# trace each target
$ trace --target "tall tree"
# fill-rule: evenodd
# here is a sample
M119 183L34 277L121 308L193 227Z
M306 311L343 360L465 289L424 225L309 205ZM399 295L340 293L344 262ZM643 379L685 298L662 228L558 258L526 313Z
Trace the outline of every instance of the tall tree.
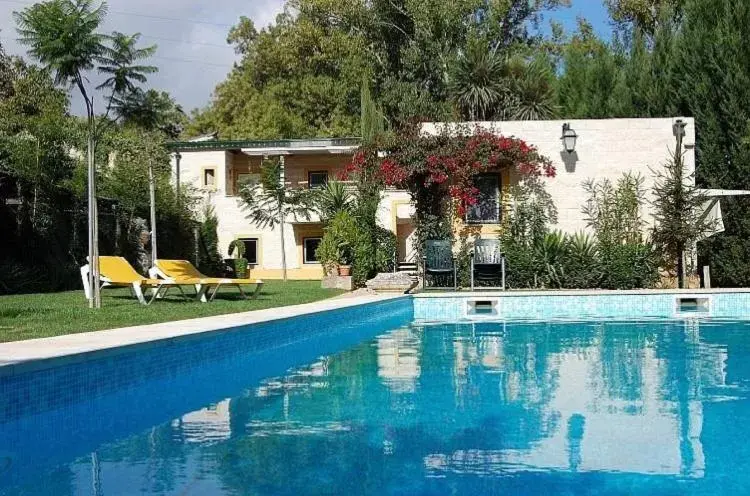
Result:
M55 83L62 85L73 85L78 88L85 103L88 126L87 152L88 170L89 233L88 235L90 272L88 286L92 288L89 306L98 308L101 304L99 290L98 244L96 190L96 172L94 160L95 148L96 118L94 108L94 97L87 89L85 83L85 73L93 69L105 50L105 36L96 32L106 16L106 4L95 8L90 0L67 1L63 0L53 0L48 2L36 4L19 13L14 13L17 24L21 43L30 46L29 53L47 67L55 72Z
M698 183L705 187L732 189L750 189L750 148L743 144L750 115L750 43L745 31L750 22L750 3L727 0L687 0L680 29L675 41L676 95L680 96L680 109L684 115L693 116L696 121L697 139L696 154ZM745 286L750 284L750 211L750 201L742 198L722 200L725 233L710 238L702 243L703 263L711 265L714 282L721 286Z
M364 79L362 83L360 106L361 111L360 122L360 136L365 143L370 143L386 131L388 124L381 106L376 103L373 98L370 89L368 80Z
M88 129L87 146L89 221L89 261L91 268L89 278L91 290L90 306L97 308L101 306L99 289L98 242L95 152L97 136L97 119L94 106L95 94L86 86L87 74L99 65L102 71L113 75L106 84L115 92L133 87L132 78L142 82L145 78L144 73L154 71L132 64L144 54L135 48L133 39L116 34L112 37L99 33L99 29L107 14L107 3L96 6L92 0L51 0L36 4L14 14L21 43L30 46L29 53L55 74L55 82L60 85L77 87L85 103ZM108 40L113 40L113 45L107 45Z
M137 33L133 35L128 35L118 32L113 32L109 39L112 45L102 53L97 71L107 77L96 89L110 89L113 95L122 97L138 90L138 83L146 83L147 75L157 72L157 68L153 66L142 65L137 62L150 57L156 52L156 45L140 48L137 45L141 35ZM107 110L111 107L112 100L110 97Z
M467 47L466 52L459 57L455 70L451 90L463 117L473 121L490 120L498 113L499 107L505 95L509 90L505 83L505 62L495 49L489 50L477 42Z
M651 36L655 34L661 22L667 16L673 18L679 17L682 11L682 8L686 0L604 0L611 17L615 24L626 29L631 29L640 30Z
M115 96L112 100L112 108L114 116L124 125L140 127L147 130L161 130L169 139L176 139L181 133L187 117L181 107L168 93L151 90L143 91L140 87L122 96Z
M449 119L455 114L451 90L451 74L472 39L476 39L488 50L493 50L505 57L520 50L527 63L542 37L536 27L546 11L570 3L566 0L367 0L289 0L286 11L272 25L259 31L245 18L230 32L229 40L243 57L242 61L217 88L211 105L195 118L188 132L194 134L214 130L226 137L264 138L348 135L357 133L360 109L359 90L362 78L366 77L389 122L395 127L417 119ZM528 115L544 115L551 106L536 104L549 96L551 78L535 65L536 73L526 72L515 81L523 93L520 103L530 102Z
M652 239L665 255L666 268L676 274L679 288L685 288L685 253L712 231L713 226L704 214L704 207L707 197L694 186L694 174L687 174L684 165L684 154L682 144L685 126L678 123L675 128L677 132L677 146L669 161L665 165L664 169L656 172L655 184L653 190L655 212L654 217L656 222Z
M285 246L286 244L284 227L289 218L301 218L309 221L311 213L315 208L314 198L309 190L288 188L285 183L283 163L279 157L264 160L261 171L261 183L245 186L240 189L240 194L248 219L254 224L261 228L279 228L283 280L287 282L287 266Z

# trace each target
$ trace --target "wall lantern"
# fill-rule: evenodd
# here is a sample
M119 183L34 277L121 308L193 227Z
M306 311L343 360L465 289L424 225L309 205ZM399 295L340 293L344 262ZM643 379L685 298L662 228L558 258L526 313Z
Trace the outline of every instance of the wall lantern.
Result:
M569 123L564 123L562 129L562 134L561 138L565 151L569 153L574 153L578 136L575 131L571 128Z
M684 138L686 134L685 130L687 123L681 119L677 119L673 124L673 136L680 138Z

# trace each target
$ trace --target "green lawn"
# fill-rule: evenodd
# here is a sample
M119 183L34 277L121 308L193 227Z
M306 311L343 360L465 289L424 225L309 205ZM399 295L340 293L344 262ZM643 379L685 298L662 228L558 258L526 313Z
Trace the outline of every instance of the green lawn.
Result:
M156 301L148 307L142 306L132 297L127 289L106 289L102 291L102 309L90 311L82 291L77 291L58 293L0 296L0 343L90 331L232 313L312 302L339 295L342 291L321 289L319 281L266 281L258 300L242 300L235 288L223 288L214 301L204 304L193 300L187 301L171 292L166 299Z

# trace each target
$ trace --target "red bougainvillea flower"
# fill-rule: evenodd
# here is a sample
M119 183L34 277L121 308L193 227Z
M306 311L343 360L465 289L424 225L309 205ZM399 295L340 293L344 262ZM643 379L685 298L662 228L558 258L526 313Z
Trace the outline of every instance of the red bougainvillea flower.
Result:
M409 175L407 171L396 162L390 159L385 159L381 162L379 170L386 184L390 186L398 186L404 183Z
M414 192L424 188L447 186L448 193L456 206L459 215L464 215L467 209L478 202L479 192L474 186L475 177L482 173L512 167L522 176L540 177L555 177L557 171L549 159L539 154L537 148L516 137L499 136L484 130L478 130L471 136L456 136L451 138L410 135L400 136L384 150L388 154L379 154L374 147L363 148L354 155L351 162L344 170L347 176L360 177L364 173L388 186L402 187Z

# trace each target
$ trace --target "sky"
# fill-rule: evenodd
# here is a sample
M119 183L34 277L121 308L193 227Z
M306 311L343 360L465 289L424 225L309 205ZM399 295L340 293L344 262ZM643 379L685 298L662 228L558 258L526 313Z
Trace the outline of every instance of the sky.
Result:
M128 34L141 32L143 44L158 44L157 52L151 63L159 67L159 72L149 77L147 87L167 91L187 110L206 106L216 85L225 79L238 57L226 42L227 31L243 15L252 18L258 28L269 25L282 10L284 0L149 0L108 0L109 13L102 31L107 32L116 30ZM608 36L610 30L607 20L607 13L600 0L573 0L573 6L547 15L545 20L558 19L570 30L575 29L577 16L583 16L590 20L601 36ZM19 46L12 13L33 4L32 0L0 0L0 40L6 53L25 56L26 47ZM77 114L83 113L83 102L74 95L71 111Z

